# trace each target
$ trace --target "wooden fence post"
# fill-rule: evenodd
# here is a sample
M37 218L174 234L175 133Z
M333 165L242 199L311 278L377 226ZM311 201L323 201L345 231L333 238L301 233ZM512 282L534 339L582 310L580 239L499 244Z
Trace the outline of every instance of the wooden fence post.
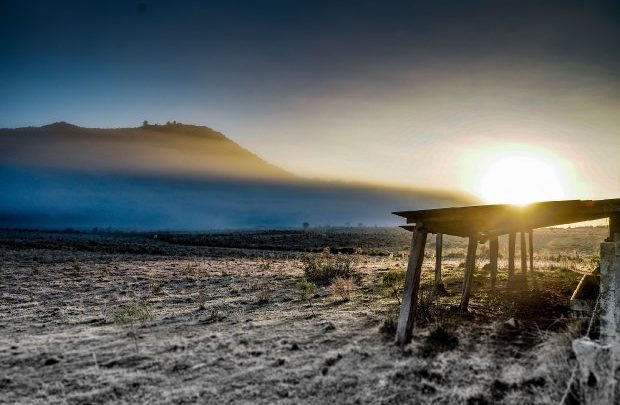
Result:
M498 258L499 244L498 237L493 237L489 239L490 264L491 287L494 291L496 284L498 263Z
M524 277L527 273L527 248L525 234L522 230L520 233L520 242L521 264L521 269Z
M443 234L439 233L436 236L436 243L435 266L435 272L434 285L435 291L442 291L444 288L442 280L441 270L442 260L442 256Z
M418 301L418 296L422 264L424 256L424 248L426 243L427 233L419 224L415 224L418 226L413 233L411 247L406 275L401 309L396 332L396 342L401 348L411 341Z
M529 257L530 271L533 275L534 269L534 253L533 234L533 230L530 230L528 234L529 234L529 244L528 242L529 250Z
M513 282L515 266L515 253L516 237L516 233L512 232L513 233L509 233L508 250L508 283L509 285Z
M475 264L477 244L478 242L476 236L470 236L469 238L467 255L466 259L464 280L462 297L460 307L461 312L466 312L468 305L472 282L473 282L473 275Z

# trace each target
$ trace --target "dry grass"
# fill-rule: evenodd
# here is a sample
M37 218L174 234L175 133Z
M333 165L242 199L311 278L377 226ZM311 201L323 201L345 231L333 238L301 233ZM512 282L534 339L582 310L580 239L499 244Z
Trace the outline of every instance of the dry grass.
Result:
M355 268L355 258L347 255L337 254L331 254L327 248L323 253L316 255L307 255L302 258L303 271L306 279L317 284L326 285L333 281L336 277L345 278L357 278L359 275Z
M273 289L268 283L264 282L260 282L254 287L255 293L255 299L257 304L266 304L270 302L272 298L273 293Z
M383 274L382 279L382 287L386 292L389 296L397 300L400 306L400 299L404 285L405 278L406 272L400 269L394 269L390 270Z
M350 278L336 277L333 281L330 288L333 295L337 297L344 302L350 301L354 288L354 281Z
M482 269L488 259L479 254L468 315L461 315L450 310L459 303L463 273L457 266L463 259L465 241L445 237L446 251L455 255L444 259L445 296L426 296L433 283L433 260L424 261L421 283L423 312L430 321L417 323L412 343L404 353L393 345L400 294L386 296L382 276L393 269L403 273L407 258L398 253L407 248L408 241L394 248L395 255L359 255L351 267L357 274L354 297L347 305L335 305L326 288L304 279L300 253L269 252L235 249L172 245L160 241L116 238L3 236L0 230L1 279L0 288L0 383L4 402L11 403L255 403L259 404L280 403L554 403L563 387L572 360L563 331L537 333L536 325L545 331L550 322L565 315L568 299L581 273L587 271L596 246L585 231L542 230L536 260L538 279L513 291L506 289L506 259L501 259L496 292L490 290L488 273ZM155 319L146 322L134 321L135 335L121 333L111 316L134 296L145 296ZM387 249L371 230L366 238L359 230L354 237L365 248ZM271 291L267 305L259 305L262 282ZM70 270L75 260L79 261L82 275L74 278ZM504 326L504 322L514 317L517 327ZM347 242L345 233L328 237ZM555 256L541 257L543 249L549 249ZM203 299L205 311L195 310ZM546 261L560 256L560 263Z
M576 319L569 323L559 331L550 332L546 331L540 331L540 342L534 349L532 353L533 363L537 365L535 373L537 375L543 376L547 382L543 388L539 389L539 393L544 402L551 403L559 403L567 387L567 383L570 379L574 364L574 360L571 360L572 354L572 341L581 335L583 328L583 319Z

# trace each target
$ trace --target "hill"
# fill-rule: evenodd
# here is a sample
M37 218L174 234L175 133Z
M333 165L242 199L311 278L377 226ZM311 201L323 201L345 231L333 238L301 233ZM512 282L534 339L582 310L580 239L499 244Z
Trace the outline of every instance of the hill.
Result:
M85 128L62 122L44 126L0 130L0 163L19 166L64 169L81 172L103 172L129 174L142 174L183 175L253 179L292 179L293 175L268 163L232 141L222 134L207 127L180 124L150 125L134 128L103 129Z

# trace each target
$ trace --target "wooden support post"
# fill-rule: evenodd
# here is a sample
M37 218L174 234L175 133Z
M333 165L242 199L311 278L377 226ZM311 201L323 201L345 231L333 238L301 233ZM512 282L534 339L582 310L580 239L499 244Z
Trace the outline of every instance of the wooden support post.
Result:
M436 236L436 244L435 267L435 273L434 286L436 291L440 291L443 290L443 285L441 272L442 256L442 250L443 234L439 233Z
M406 275L401 309L396 334L396 343L402 348L411 341L414 322L417 308L422 264L424 256L424 248L426 243L427 233L418 223L418 227L414 232L412 238L412 242Z
M491 285L492 289L495 289L497 276L498 258L499 244L498 237L493 237L489 239L490 264L490 269Z
M620 241L619 237L620 231L620 215L616 214L609 217L609 237L605 240L608 242L614 242L614 241L618 242Z
M521 264L521 269L524 276L527 274L527 248L526 243L525 232L521 231L520 234L520 242Z
M477 239L474 235L469 237L467 256L466 259L464 280L463 287L462 297L460 305L460 312L467 312L468 303L472 284L473 280L473 275L475 264L477 244Z
M515 255L516 237L516 233L509 233L508 250L508 284L512 283L514 277L515 263Z
M534 269L534 255L533 234L533 230L528 231L529 238L528 242L529 252L529 263L530 271L533 275Z

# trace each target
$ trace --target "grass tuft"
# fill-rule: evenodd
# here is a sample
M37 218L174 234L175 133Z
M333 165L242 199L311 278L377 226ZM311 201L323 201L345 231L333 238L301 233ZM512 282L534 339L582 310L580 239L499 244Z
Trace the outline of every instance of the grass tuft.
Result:
M326 285L338 277L343 278L359 278L360 276L355 267L355 260L351 257L340 254L332 255L327 248L324 252L318 255L307 255L302 258L302 263L304 272L306 279L317 284Z
M331 290L332 294L340 298L342 302L347 302L351 300L351 297L354 287L353 279L349 278L336 277L333 281L331 286Z
M382 281L382 288L386 291L388 295L398 300L400 306L400 299L404 285L406 273L405 270L398 269L394 269L390 270L383 274Z

